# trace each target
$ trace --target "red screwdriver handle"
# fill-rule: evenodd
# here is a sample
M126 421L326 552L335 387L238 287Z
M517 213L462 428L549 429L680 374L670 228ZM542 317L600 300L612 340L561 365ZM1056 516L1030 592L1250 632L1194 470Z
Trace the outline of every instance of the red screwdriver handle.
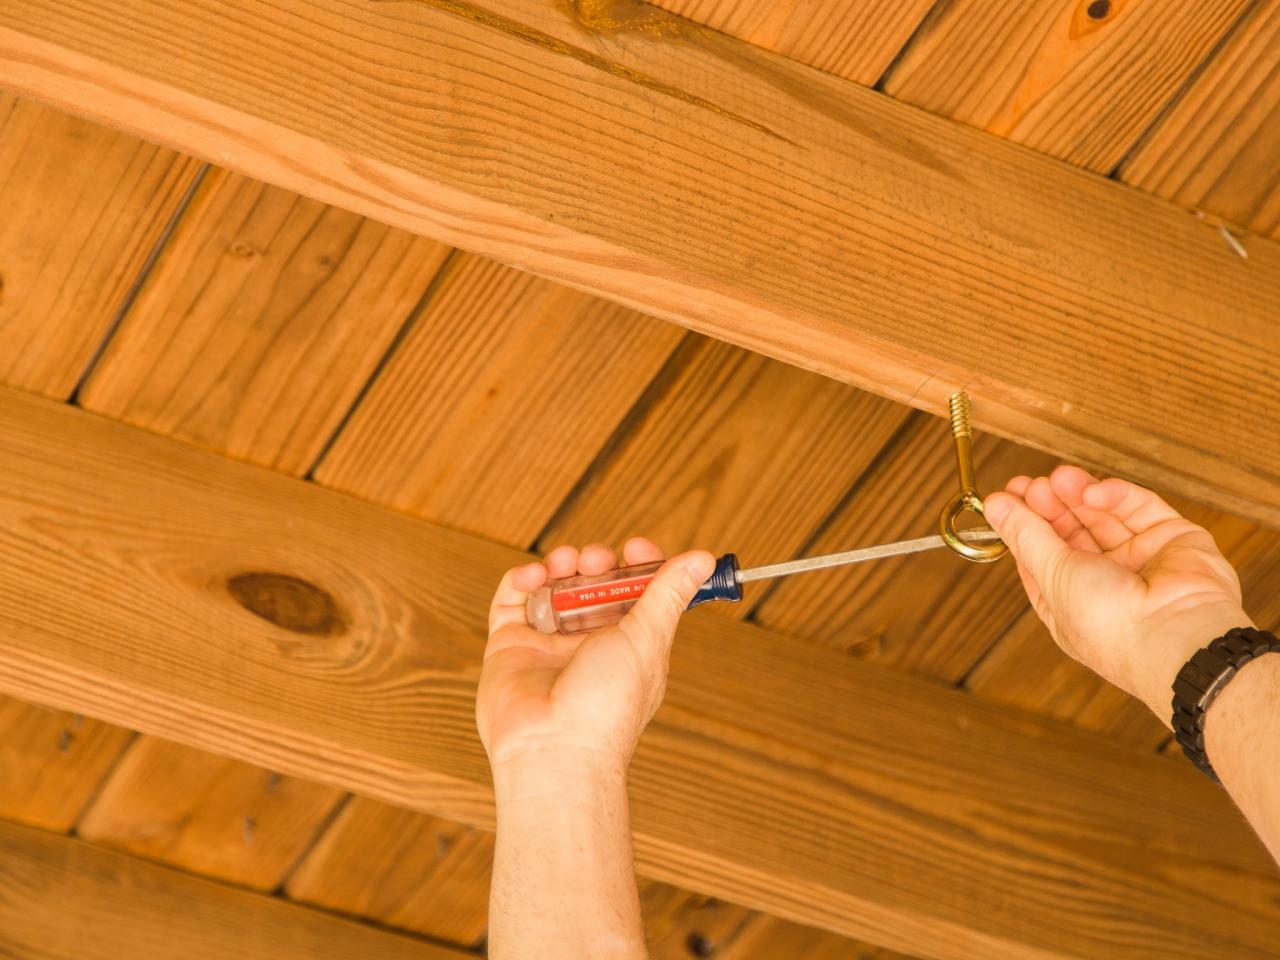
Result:
M658 562L618 568L595 576L579 576L549 581L529 596L526 609L528 622L543 633L576 634L617 623L643 594L662 564Z
M576 634L617 623L643 594L662 565L662 561L619 568L595 576L579 576L550 581L529 596L526 608L527 621L543 633ZM701 586L688 608L713 600L741 600L741 586L737 579L738 566L735 554L727 554L718 558L715 573Z

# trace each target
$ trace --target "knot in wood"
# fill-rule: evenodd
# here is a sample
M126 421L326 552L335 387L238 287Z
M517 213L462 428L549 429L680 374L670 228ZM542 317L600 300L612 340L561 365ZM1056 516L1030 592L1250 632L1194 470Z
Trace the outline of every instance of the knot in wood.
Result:
M331 636L345 632L347 621L343 611L331 594L310 582L288 574L268 572L245 572L229 578L226 584L230 595L249 612L283 629L300 634L318 636Z

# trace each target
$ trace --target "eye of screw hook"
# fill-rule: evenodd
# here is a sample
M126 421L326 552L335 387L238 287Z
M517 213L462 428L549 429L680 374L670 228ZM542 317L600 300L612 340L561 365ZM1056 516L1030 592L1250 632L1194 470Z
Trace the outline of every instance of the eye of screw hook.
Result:
M1003 542L973 543L962 539L956 526L959 515L968 510L984 517L983 502L976 490L976 483L972 460L972 431L969 420L970 400L965 392L957 392L950 397L949 406L953 437L955 441L960 485L960 491L950 499L942 510L939 520L940 534L949 548L966 559L978 563L994 562L1007 553L1008 548Z

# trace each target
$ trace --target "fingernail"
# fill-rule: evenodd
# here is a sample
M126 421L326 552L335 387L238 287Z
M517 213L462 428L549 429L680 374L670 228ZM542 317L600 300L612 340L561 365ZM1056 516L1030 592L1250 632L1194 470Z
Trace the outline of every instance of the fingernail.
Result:
M687 571L700 583L711 577L715 570L717 560L708 553L699 553L692 556L687 564Z
M1010 508L1009 498L1002 494L996 493L987 497L984 502L984 517L993 527L1000 525L1008 515Z

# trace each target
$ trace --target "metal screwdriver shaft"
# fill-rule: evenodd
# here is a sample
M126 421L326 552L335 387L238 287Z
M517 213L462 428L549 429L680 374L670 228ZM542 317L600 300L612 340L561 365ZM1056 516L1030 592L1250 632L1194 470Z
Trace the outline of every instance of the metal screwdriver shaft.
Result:
M949 546L941 535L935 535L865 548L738 570L736 576L738 584L822 569L860 563L895 556L910 554ZM997 533L990 530L974 530L960 532L961 539L971 543L988 543L1000 540Z

